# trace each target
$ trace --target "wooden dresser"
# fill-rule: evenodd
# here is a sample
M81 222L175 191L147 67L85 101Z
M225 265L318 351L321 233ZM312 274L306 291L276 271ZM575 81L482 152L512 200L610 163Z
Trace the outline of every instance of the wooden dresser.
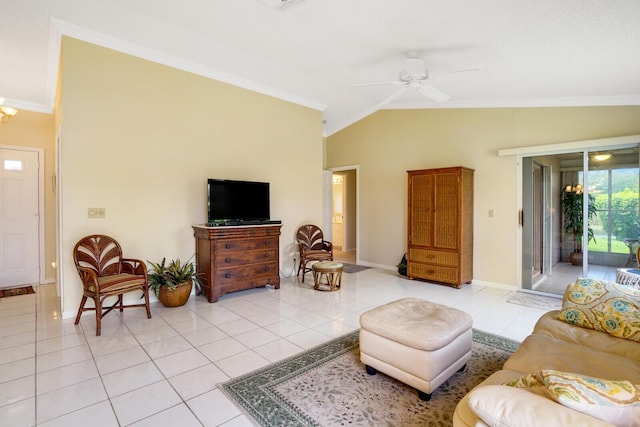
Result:
M473 170L461 167L444 168L408 171L408 225L407 276L411 279L415 278L454 285L458 288L464 283L471 283L473 275Z
M241 290L270 285L277 289L280 287L279 266L279 239L281 225L231 226L210 227L197 225L193 226L196 243L196 266L204 294L210 303L218 301L219 297L227 293Z

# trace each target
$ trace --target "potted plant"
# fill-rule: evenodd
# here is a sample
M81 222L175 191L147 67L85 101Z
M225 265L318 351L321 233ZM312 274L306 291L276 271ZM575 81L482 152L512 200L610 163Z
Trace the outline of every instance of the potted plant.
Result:
M573 251L568 258L572 265L582 265L582 247L584 226L583 219L583 194L581 186L571 186L567 185L562 196L561 205L563 216L563 228L566 233L573 238ZM597 216L597 212L595 204L595 199L593 195L588 194L588 216L589 222ZM594 232L591 227L587 227L587 231L588 241L595 240Z
M188 261L184 264L178 259L171 260L167 266L165 257L160 263L155 263L148 261L151 268L148 273L149 288L155 292L158 299L162 304L168 307L175 307L184 305L188 301L194 282L197 290L200 286L197 276L194 263Z

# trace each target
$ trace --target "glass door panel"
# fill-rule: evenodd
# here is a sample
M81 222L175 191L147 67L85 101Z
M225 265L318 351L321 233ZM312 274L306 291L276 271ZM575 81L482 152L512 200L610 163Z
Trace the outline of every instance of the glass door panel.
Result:
M589 188L595 210L594 219L589 223L594 238L589 241L589 261L593 268L589 271L593 276L609 280L615 280L615 269L621 267L637 267L636 253L638 244L639 190L638 147L589 153Z

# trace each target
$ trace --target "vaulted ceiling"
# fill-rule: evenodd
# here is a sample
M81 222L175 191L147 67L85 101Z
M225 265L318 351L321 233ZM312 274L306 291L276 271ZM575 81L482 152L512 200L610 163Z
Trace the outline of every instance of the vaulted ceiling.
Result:
M427 108L622 105L640 105L640 2L636 0L448 0L305 0L283 10L267 6L267 0L189 0L181 2L162 0L3 0L0 16L0 96L6 98L6 105L37 111L52 112L61 35L67 35L318 109L323 111L325 135L329 135L381 108ZM397 85L356 86L361 83L397 81L409 54L424 60L430 77L425 81L451 97L446 102L436 102L411 88L399 93Z

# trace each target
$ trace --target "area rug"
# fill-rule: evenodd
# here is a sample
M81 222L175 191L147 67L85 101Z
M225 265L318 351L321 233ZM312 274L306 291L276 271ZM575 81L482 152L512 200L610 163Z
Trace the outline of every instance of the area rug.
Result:
M342 263L343 265L343 272L346 273L355 273L369 269L370 267L347 263Z
M465 370L454 375L434 392L430 401L421 401L414 389L381 373L369 376L359 358L359 330L287 359L219 385L220 389L260 426L342 426L346 425L369 426L451 426L455 407L460 399L474 387L500 368L520 343L502 337L474 330L472 356Z
M0 298L20 295L31 294L35 293L35 292L32 286L26 286L22 287L6 289L0 289Z
M541 295L538 295L525 292L512 292L507 299L508 303L516 304L539 309L548 310L557 310L561 308L563 299Z

